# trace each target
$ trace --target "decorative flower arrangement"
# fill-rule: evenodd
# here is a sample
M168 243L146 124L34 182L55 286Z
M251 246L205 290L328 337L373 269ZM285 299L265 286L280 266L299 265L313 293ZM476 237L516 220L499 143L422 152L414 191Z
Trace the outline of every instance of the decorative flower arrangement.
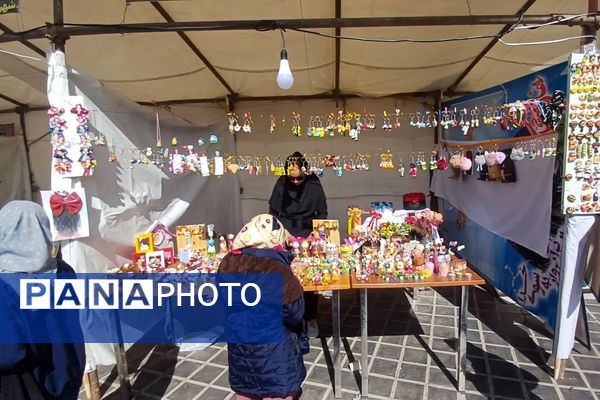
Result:
M395 237L408 237L412 228L411 224L406 222L401 224L399 224L392 222L384 222L379 227L379 231L380 237L388 239Z
M439 213L429 210L417 212L413 215L409 216L405 219L405 223L409 224L411 228L410 229L416 233L424 237L428 237L432 234L433 228L438 228L442 225L443 221L443 215Z

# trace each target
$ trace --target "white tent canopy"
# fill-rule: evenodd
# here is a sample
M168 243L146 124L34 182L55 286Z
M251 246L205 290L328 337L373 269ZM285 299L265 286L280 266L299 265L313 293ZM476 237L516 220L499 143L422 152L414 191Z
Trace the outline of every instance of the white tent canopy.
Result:
M508 46L491 37L469 40L429 43L378 43L349 40L340 40L339 87L336 83L336 40L290 29L285 30L285 42L295 80L294 88L286 91L278 88L275 81L283 41L278 30L268 29L264 31L240 30L185 31L188 44L177 32L157 32L71 36L66 43L67 61L74 67L88 72L109 87L138 102L157 102L224 98L232 94L241 98L271 96L310 96L334 93L337 88L341 94L374 97L447 90L451 88L459 92L481 90L564 60L579 44L578 38L548 45ZM150 23L210 21L278 20L285 29L285 20L316 19L331 19L336 17L336 1L325 2L288 0L232 1L188 0L159 2L114 0L63 1L65 27L76 28L73 24L108 24L114 27L124 23L139 26ZM519 21L520 10L525 9L524 20L529 16L578 15L588 13L587 2L582 0L538 0L502 2L491 0L441 0L422 2L403 2L388 0L340 1L339 15L343 18L379 18L383 25L385 17L427 17L512 16L513 21ZM374 39L413 39L424 40L496 35L505 29L505 24L465 25L438 25L429 26L344 27L340 29L340 35ZM54 21L52 1L20 0L20 14L0 14L1 41L35 35L36 29ZM42 106L47 104L46 93L26 84L28 72L9 71L0 66L0 110L16 107L7 97L22 105ZM502 37L507 43L557 40L582 35L579 17L572 21L574 26L549 25L533 29L517 29ZM44 58L34 50L51 51L50 40L36 39L0 43L0 49L37 58ZM336 28L306 28L317 33L335 36ZM45 61L24 60L45 73ZM482 53L490 43L495 43L488 52ZM470 65L480 56L480 60L470 69ZM202 58L190 47L196 47Z

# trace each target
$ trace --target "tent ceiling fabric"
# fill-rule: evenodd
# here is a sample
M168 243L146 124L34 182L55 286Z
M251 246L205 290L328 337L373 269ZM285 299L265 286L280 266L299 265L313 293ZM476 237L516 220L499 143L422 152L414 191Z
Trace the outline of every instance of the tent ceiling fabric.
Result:
M93 75L106 85L135 101L156 102L172 100L225 98L229 92L175 32L152 33L75 36L66 41L67 63ZM294 87L287 91L279 89L275 82L282 42L279 31L218 31L186 32L187 36L237 94L246 97L269 96L312 95L330 92L335 88L335 40L289 30L285 32L286 47L295 81ZM377 97L395 94L444 90L451 86L469 65L493 39L486 38L455 42L419 44L411 43L377 43L341 40L340 93ZM235 1L219 2L211 0L162 1L160 5L176 22L243 20L329 18L335 17L335 1L281 0ZM569 53L578 49L579 39L550 45L532 46L508 46L498 42L457 86L456 91L477 91L526 74L539 68L566 60ZM494 0L435 0L424 2L409 2L389 0L344 0L341 4L342 17L515 15L527 0L500 2ZM64 0L64 22L81 24L164 23L164 19L151 2L135 1L126 6L126 0L88 0L83 7L80 0ZM396 39L401 38L430 39L498 34L504 27L500 25L459 26L341 28L341 34L355 37ZM21 0L21 13L0 15L0 23L17 32L39 27L53 20L52 1ZM26 87L27 77L0 72L0 93L30 105L46 105L46 92ZM526 42L558 39L581 35L581 27L550 26L531 30L522 29L510 33L503 38L506 42ZM587 12L587 0L537 0L528 11L527 15L578 14ZM38 58L37 54L19 42L1 43L0 49ZM46 72L45 60L21 59L42 73ZM51 48L49 40L38 39L29 41L46 52ZM313 29L326 35L334 35L335 29ZM2 100L0 109L13 108L12 104Z

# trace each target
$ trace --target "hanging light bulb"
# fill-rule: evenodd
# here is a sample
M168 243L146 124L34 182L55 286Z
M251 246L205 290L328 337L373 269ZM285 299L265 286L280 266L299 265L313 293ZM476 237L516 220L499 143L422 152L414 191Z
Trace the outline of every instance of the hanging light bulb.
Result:
M282 89L286 90L291 88L294 84L294 80L289 64L287 51L285 49L285 39L283 35L283 30L279 30L282 36L283 44L283 48L280 54L280 64L278 73L277 78L277 85Z
M293 86L294 80L289 64L287 52L285 49L282 49L280 55L280 64L279 71L277 77L277 82L278 86L282 89L289 89Z

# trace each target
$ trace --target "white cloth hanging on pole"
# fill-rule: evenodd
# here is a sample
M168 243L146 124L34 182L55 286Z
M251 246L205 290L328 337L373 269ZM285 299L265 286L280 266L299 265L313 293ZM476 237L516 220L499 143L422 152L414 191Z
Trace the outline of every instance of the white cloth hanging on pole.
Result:
M568 359L573 348L581 304L582 289L585 277L585 269L587 260L591 234L596 221L596 216L592 215L570 216L566 224L566 236L563 247L563 253L560 279L558 312L553 353L556 358Z

